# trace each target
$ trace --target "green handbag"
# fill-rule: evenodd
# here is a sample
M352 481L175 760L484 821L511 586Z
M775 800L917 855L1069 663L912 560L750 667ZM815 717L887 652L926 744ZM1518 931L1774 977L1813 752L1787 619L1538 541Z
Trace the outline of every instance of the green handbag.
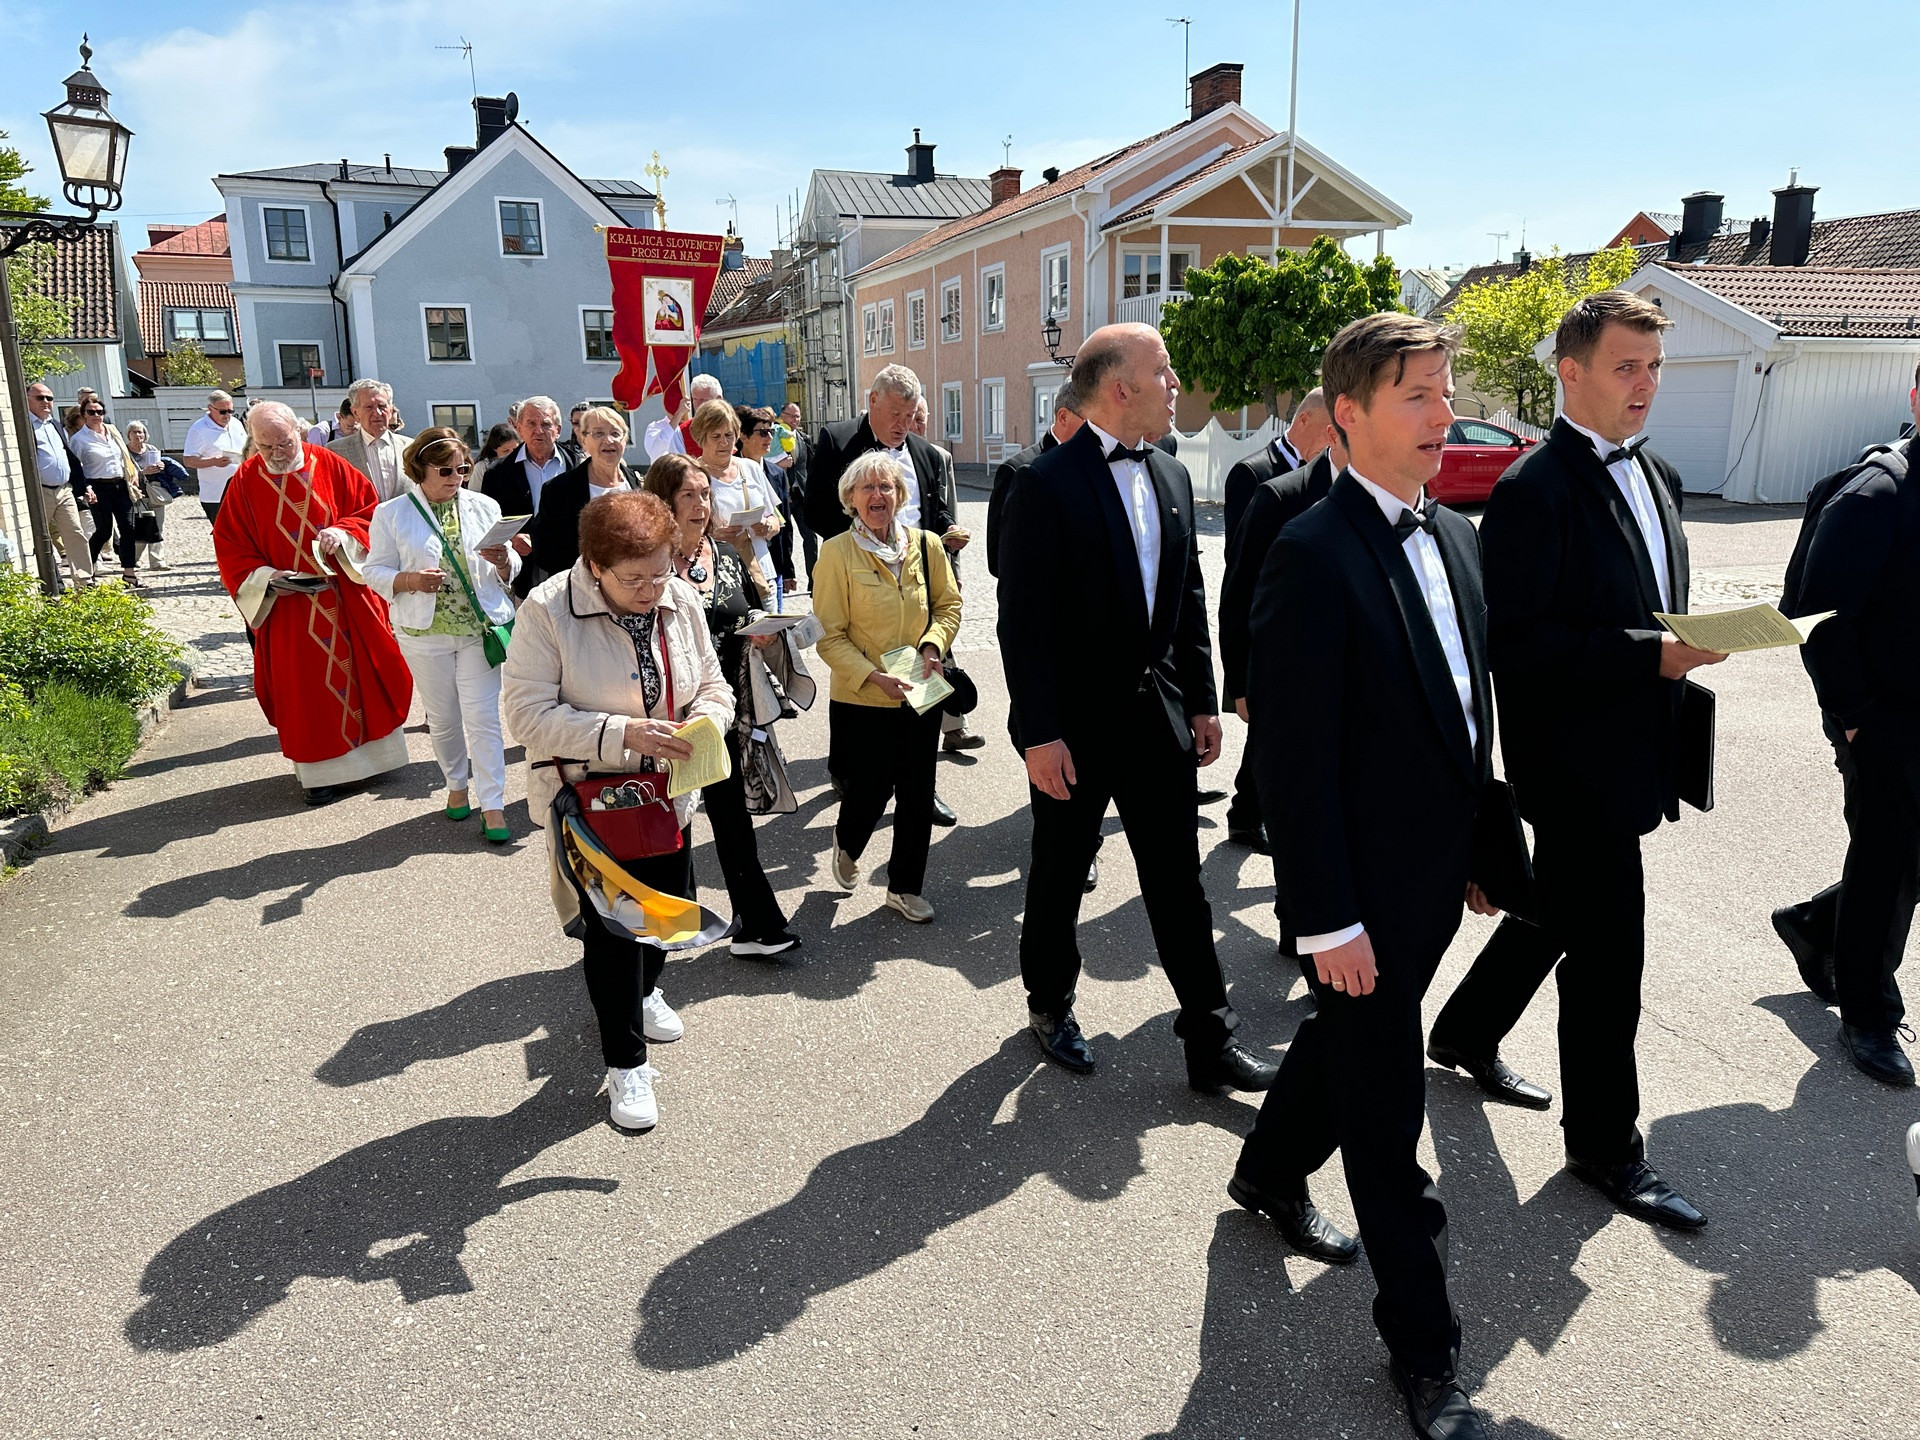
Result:
M483 625L482 636L483 652L490 666L498 668L504 661L513 630L513 620L498 624L487 624L485 612L479 601L459 555L440 528L432 515L421 502L418 494L410 490L408 496L422 517L442 540L444 558L450 562L467 595L475 613Z

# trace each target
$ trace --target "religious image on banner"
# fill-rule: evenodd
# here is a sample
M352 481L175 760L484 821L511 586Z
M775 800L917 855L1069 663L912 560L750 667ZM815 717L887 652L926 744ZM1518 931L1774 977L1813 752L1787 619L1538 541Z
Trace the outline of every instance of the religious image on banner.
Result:
M610 388L616 400L629 410L638 409L649 396L661 393L669 416L680 406L684 373L696 350L706 309L719 275L723 245L723 236L611 227L603 231L612 286L614 343L622 365Z

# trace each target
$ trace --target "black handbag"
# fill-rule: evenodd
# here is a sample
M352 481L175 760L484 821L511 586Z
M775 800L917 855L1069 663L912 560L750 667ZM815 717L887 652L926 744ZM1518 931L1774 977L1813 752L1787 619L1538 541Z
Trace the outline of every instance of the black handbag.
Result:
M135 515L133 527L133 539L136 544L157 545L162 543L162 531L158 517L149 509L144 509Z
M978 687L949 651L942 659L942 675L954 692L942 700L937 708L942 712L959 717L972 712L979 703ZM933 611L931 601L930 558L926 531L922 529L919 533L924 585L926 589L929 629L933 623Z

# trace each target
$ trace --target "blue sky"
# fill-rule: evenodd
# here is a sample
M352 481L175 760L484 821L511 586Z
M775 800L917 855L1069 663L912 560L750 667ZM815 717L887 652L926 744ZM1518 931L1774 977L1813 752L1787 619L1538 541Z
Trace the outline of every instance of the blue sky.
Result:
M580 174L638 179L655 148L671 172L663 187L673 229L720 230L738 202L741 231L756 254L774 242L776 214L815 166L897 170L916 124L936 146L940 170L981 176L1000 162L1006 137L1029 182L1171 123L1182 112L1182 31L1165 17L1190 15L1193 69L1228 59L1245 64L1245 104L1278 129L1286 125L1290 19L1285 0L1256 4L1192 0L1039 5L982 0L961 6L674 3L341 0L329 5L190 6L169 0L0 0L8 52L0 124L57 191L42 112L56 101L85 27L115 114L136 131L122 223L136 246L148 220L200 220L221 208L209 177L220 171L341 158L438 166L444 145L472 142L468 64L445 46L472 40L480 93L518 92L525 125ZM1491 259L1497 230L1540 251L1602 243L1639 208L1677 210L1680 195L1702 188L1724 192L1730 217L1765 214L1791 166L1819 190L1816 213L1829 216L1920 206L1908 73L1920 38L1920 4L1682 1L1664 6L1304 0L1299 133L1412 212L1413 223L1387 238L1402 265Z

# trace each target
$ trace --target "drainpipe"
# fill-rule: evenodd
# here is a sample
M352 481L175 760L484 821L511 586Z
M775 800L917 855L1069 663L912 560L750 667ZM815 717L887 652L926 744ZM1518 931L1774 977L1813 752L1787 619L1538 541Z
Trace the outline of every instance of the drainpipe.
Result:
M336 273L328 282L329 293L335 305L336 342L343 372L342 384L349 384L353 377L353 359L351 347L350 317L346 303L339 293L340 275ZM346 257L342 254L343 236L338 210L338 203L328 188L328 182L322 180L319 184L330 210L337 257L343 270Z
M1104 248L1107 239L1103 234L1095 241L1092 211L1080 212L1079 201L1084 196L1090 197L1089 192L1083 189L1071 201L1072 212L1083 220L1083 260L1084 264L1082 342L1093 328L1092 319L1094 262L1099 251Z

